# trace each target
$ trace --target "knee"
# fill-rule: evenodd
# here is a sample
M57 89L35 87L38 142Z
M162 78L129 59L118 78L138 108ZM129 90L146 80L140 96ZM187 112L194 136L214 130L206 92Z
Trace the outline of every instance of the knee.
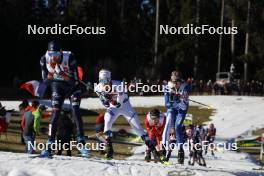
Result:
M72 105L73 106L79 106L80 104L80 97L75 95L72 95L70 98Z
M113 136L112 131L109 130L104 133L105 135L106 140L112 139L110 138Z

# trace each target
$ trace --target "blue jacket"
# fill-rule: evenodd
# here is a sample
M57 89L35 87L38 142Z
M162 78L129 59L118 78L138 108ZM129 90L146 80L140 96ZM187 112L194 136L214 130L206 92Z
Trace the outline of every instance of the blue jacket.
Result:
M164 93L165 101L165 105L168 110L179 110L179 109L183 110L187 110L189 105L189 96L190 88L188 84L186 83L182 83L180 87L176 92L171 90L171 88L167 85L165 89L165 95Z

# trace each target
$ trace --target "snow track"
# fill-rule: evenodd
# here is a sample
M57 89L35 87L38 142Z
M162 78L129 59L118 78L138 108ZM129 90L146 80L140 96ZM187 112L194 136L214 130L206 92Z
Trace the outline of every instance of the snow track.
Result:
M175 164L172 166L165 166L160 163L147 163L143 161L145 146L135 147L134 155L126 160L114 160L108 161L97 158L83 158L60 156L56 156L52 159L29 158L27 154L21 154L6 152L0 152L0 176L57 176L120 176L169 176L178 175L229 176L233 175L242 176L247 176L264 175L264 172L258 171L254 171L253 168L259 168L250 158L247 154L239 153L228 151L216 151L216 159L205 155L207 167L196 166L187 166L187 157L184 166L177 165L176 152L173 152L171 161ZM211 117L213 122L217 128L217 136L218 140L233 138L251 129L259 127L264 127L264 99L260 97L217 96L192 96L191 99L207 104L212 105L216 110L215 114ZM163 106L164 102L163 97L131 97L131 102L133 106L140 107ZM94 109L103 108L97 98L90 98L82 100L81 107L87 109ZM19 101L0 101L8 109L17 109ZM47 105L49 105L49 101L42 101ZM189 154L186 151L186 156ZM66 104L70 103L66 101Z

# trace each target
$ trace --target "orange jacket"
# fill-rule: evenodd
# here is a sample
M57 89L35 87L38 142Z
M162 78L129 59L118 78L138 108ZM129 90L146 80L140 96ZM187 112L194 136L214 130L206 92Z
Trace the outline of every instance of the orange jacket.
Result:
M160 143L161 139L162 141L162 136L163 132L166 122L166 117L162 112L160 115L159 121L156 125L154 122L155 121L151 119L148 113L145 118L145 126L147 130L148 135L151 140L156 140L156 141L159 147Z

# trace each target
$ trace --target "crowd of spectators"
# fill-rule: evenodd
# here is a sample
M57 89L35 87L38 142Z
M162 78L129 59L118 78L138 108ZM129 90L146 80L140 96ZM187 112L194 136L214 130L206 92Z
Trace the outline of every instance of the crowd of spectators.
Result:
M232 82L221 84L216 81L212 81L211 79L207 80L194 80L193 78L189 78L185 81L189 84L191 88L191 95L235 95L256 96L263 96L264 94L264 82L256 80L252 80L245 82L244 81L239 79L231 81ZM158 79L154 80L146 79L148 80L142 80L144 79L134 77L133 79L128 81L125 78L123 81L127 82L129 86L134 85L137 83L143 83L143 85L161 85L161 86L167 83L167 80L162 80ZM132 93L132 95L155 95L162 94L162 93L140 92L136 92L138 93Z

